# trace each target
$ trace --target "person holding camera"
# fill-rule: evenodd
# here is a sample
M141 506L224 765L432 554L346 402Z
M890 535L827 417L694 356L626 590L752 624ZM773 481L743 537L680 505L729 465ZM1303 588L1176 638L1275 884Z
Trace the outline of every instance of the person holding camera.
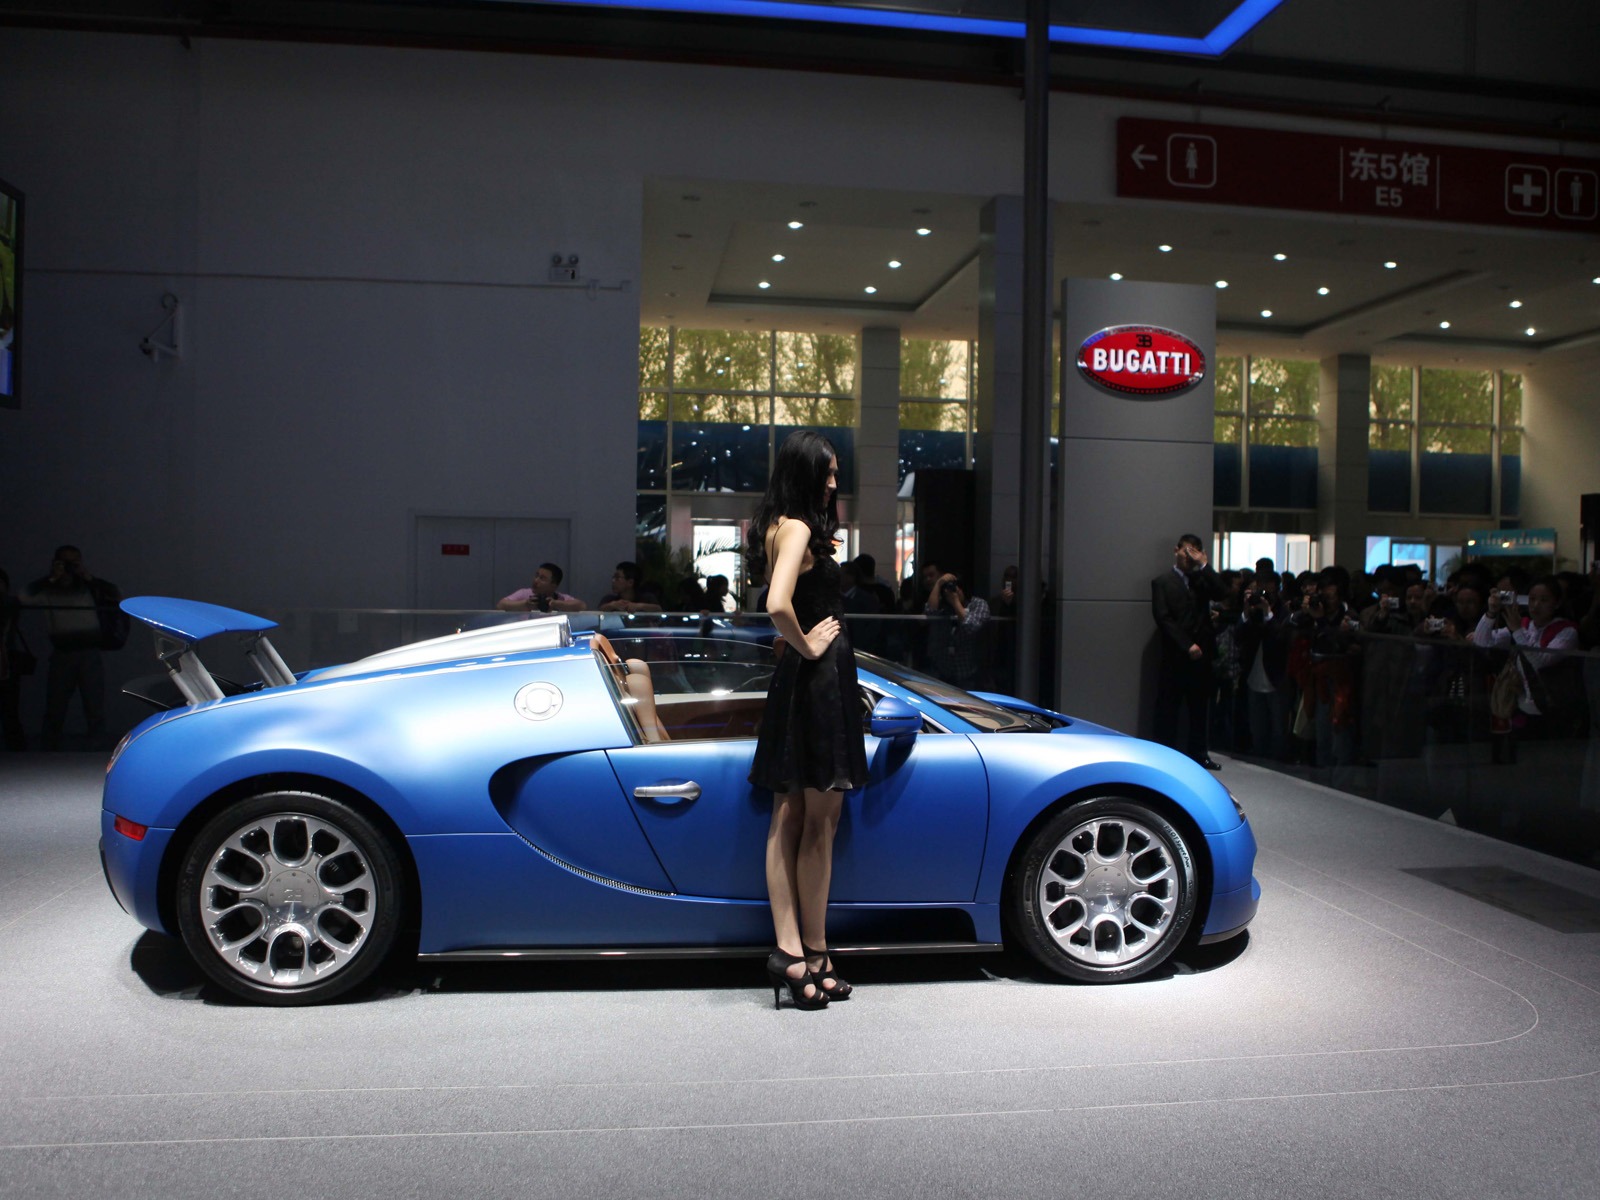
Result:
M60 750L67 713L74 692L80 697L90 746L97 748L106 740L103 649L121 648L115 630L126 638L126 620L118 608L122 594L112 582L94 577L84 565L79 548L65 544L56 549L49 574L31 583L25 592L24 603L47 610L52 648L47 674L47 702L40 743L41 750Z
M558 565L547 561L537 568L530 586L517 590L498 601L496 606L500 611L533 613L568 612L582 611L585 606L581 600L557 590L564 574Z
M1208 561L1199 536L1186 532L1173 548L1173 566L1152 581L1152 613L1158 632L1161 654L1155 702L1154 731L1156 740L1184 752L1211 771L1221 768L1208 754L1209 705L1214 689L1215 634L1209 604L1222 598L1223 585ZM1179 712L1186 709L1186 734L1181 743L1178 736Z
M1561 595L1559 583L1551 576L1542 576L1530 585L1526 597L1520 597L1508 588L1498 588L1489 594L1487 610L1472 638L1477 645L1496 648L1517 646L1529 648L1525 655L1508 663L1504 670L1519 671L1517 706L1521 713L1512 722L1517 728L1531 725L1530 720L1550 716L1553 683L1566 681L1558 679L1559 669L1574 662L1555 652L1580 649L1577 624L1559 614ZM1523 619L1519 602L1525 603L1529 615ZM1557 686L1556 692L1571 690Z
M991 616L989 605L981 596L968 596L960 577L946 571L934 578L925 611L930 620L929 654L936 674L947 681L968 689L976 686L983 660L981 638Z
M1244 591L1239 623L1234 635L1245 692L1247 725L1253 754L1279 760L1285 758L1289 716L1290 685L1287 674L1288 634L1286 611L1279 589L1279 577L1273 570L1257 568L1252 586Z

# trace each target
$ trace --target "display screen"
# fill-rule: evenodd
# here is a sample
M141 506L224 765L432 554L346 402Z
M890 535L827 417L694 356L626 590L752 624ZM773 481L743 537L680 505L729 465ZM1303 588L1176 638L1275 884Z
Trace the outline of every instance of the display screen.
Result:
M23 193L0 179L0 406L18 407L20 402L19 371L20 321L22 272Z

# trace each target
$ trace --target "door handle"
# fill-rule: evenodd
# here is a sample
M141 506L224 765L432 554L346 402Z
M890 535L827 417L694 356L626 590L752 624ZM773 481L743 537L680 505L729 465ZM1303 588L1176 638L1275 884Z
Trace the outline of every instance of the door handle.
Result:
M701 796L701 787L696 781L689 781L638 786L632 791L635 798L655 801L668 804L683 801L694 801Z

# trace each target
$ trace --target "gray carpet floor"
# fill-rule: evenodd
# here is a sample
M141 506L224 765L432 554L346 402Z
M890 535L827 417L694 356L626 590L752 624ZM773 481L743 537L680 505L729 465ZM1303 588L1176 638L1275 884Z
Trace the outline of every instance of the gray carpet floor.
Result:
M143 932L108 896L96 860L101 757L0 757L0 1196L303 1197L1196 1196L1596 1196L1600 1185L1600 873L1236 762L1222 772L1257 828L1262 907L1248 939L1195 951L1150 979L1112 988L1050 983L1009 955L851 961L858 997L823 1013L774 1012L755 963L405 967L352 1002L305 1011L236 1006L205 986L172 942Z

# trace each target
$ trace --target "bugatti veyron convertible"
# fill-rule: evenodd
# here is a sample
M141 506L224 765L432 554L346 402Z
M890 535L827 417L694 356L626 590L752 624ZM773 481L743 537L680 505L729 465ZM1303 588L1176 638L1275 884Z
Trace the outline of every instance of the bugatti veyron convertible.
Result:
M694 626L618 632L612 640L574 632L566 616L519 621L402 646L346 664L294 674L270 643L271 620L179 598L138 597L122 607L153 629L170 696L116 747L105 782L101 848L106 878L119 904L146 927L180 937L204 974L223 989L265 1004L324 1002L358 985L401 947L435 959L755 953L772 941L762 862L772 799L746 782L774 656L772 646ZM846 798L836 843L829 923L835 949L950 952L995 949L1009 939L1053 973L1089 983L1128 980L1149 972L1187 942L1224 940L1243 932L1258 904L1252 829L1230 794L1210 773L1179 753L1008 696L970 693L865 653L858 668L871 779ZM247 687L221 682L199 658L207 639L234 640L261 678Z

